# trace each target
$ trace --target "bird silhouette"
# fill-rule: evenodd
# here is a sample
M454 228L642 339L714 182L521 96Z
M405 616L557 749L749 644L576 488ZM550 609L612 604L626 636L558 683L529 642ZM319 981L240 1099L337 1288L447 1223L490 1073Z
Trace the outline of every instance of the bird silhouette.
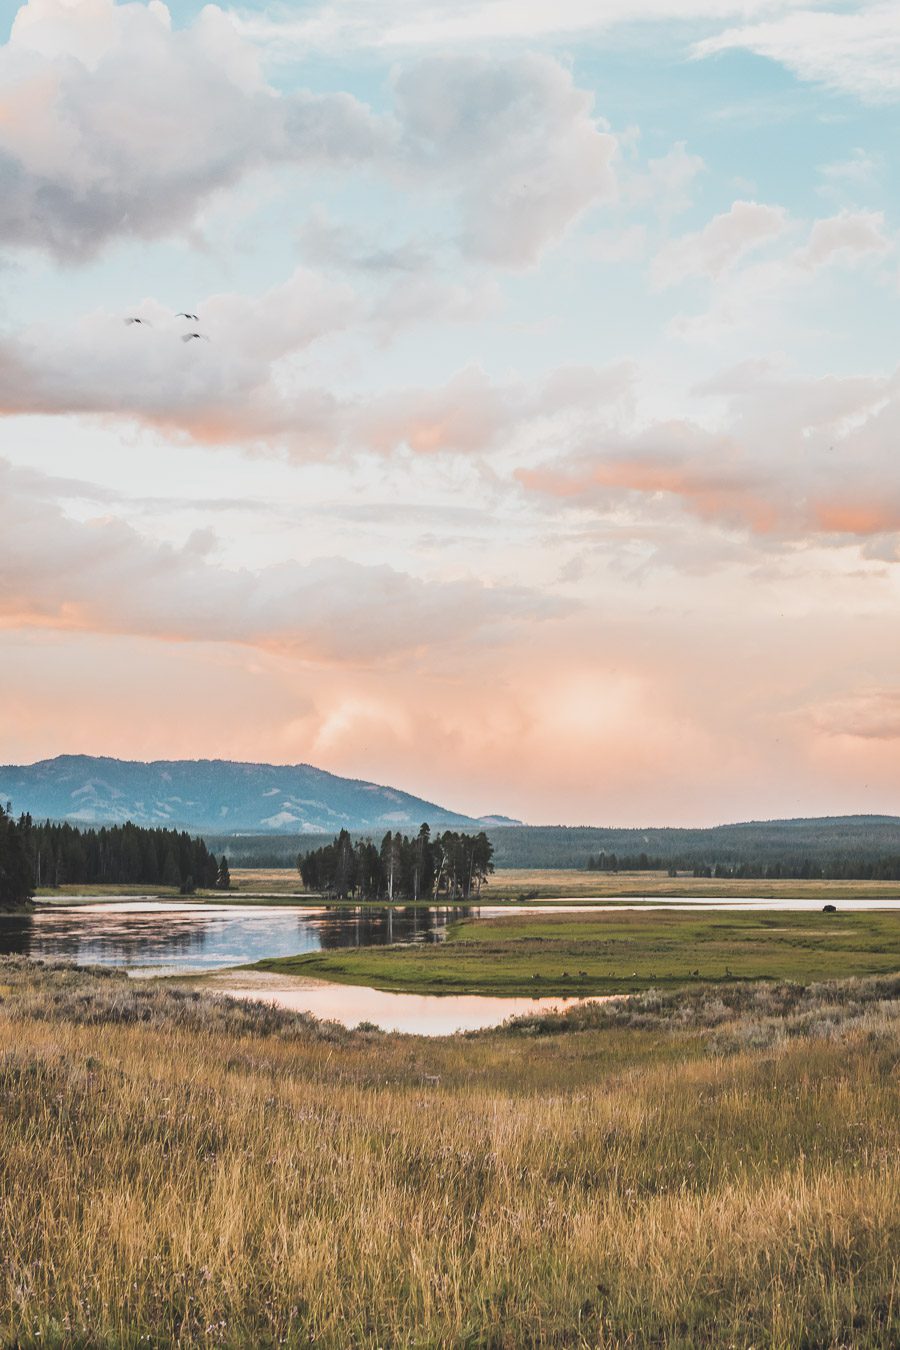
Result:
M185 312L181 312L176 315L176 317L184 317L189 320L196 322L200 321L196 314Z
M182 342L188 342L194 339L199 339L209 341L208 336L197 332L182 334Z
M136 324L146 324L145 320L139 317L133 316L129 316L124 319L124 323L127 325Z

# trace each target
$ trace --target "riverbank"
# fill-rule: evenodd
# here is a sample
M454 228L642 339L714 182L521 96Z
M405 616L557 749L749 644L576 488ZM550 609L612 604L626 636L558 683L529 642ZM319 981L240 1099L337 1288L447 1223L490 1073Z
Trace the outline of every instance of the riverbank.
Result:
M517 1350L519 1346L895 1346L900 1338L900 1082L900 992L896 980L853 981L814 990L740 985L669 998L650 995L473 1036L433 1040L352 1031L268 1008L101 975L13 960L0 966L0 1161L6 1181L0 1192L0 1341L6 1345L263 1345Z
M452 924L445 941L429 946L326 950L255 963L257 969L284 975L299 975L399 992L473 994L584 996L622 993L736 979L811 981L900 971L900 912L726 912L704 913L657 910L631 912L518 914Z

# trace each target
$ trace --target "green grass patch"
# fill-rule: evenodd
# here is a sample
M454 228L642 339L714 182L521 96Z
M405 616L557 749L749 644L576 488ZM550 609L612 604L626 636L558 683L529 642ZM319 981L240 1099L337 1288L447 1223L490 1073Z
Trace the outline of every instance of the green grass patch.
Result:
M704 914L656 911L624 913L512 915L486 920L466 920L453 925L446 941L432 945L333 950L262 961L255 968L405 992L499 994L596 995L742 979L811 982L827 979L889 973L900 969L900 912L839 913L803 912Z

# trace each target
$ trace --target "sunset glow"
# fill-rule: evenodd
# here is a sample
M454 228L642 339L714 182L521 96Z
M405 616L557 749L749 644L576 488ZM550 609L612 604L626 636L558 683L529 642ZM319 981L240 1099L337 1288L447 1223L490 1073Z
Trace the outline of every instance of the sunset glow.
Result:
M804 5L793 0L566 0L556 3L418 3L321 0L299 7L203 5L193 0L26 0L0 37L0 493L1 759L21 763L65 753L309 762L337 773L388 783L471 815L499 812L534 823L706 824L747 818L900 811L900 445L898 182L896 157L900 16L884 3Z

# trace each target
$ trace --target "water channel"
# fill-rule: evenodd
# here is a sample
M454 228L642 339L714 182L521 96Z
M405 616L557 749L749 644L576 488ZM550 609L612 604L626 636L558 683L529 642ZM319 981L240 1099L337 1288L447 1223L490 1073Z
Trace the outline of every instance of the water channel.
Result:
M258 998L355 1026L362 1020L392 1030L438 1035L496 1025L514 1014L567 1007L572 999L396 994L363 987L228 971L263 959L338 948L441 941L451 921L468 915L487 917L517 913L616 911L625 909L734 910L819 910L822 900L723 899L669 900L635 898L612 904L605 900L576 904L483 906L479 909L359 906L346 908L207 904L127 898L66 906L40 906L30 915L0 916L0 955L19 954L35 958L126 968L133 976L221 974L215 982L220 991L241 998ZM841 911L900 909L900 899L837 899Z

